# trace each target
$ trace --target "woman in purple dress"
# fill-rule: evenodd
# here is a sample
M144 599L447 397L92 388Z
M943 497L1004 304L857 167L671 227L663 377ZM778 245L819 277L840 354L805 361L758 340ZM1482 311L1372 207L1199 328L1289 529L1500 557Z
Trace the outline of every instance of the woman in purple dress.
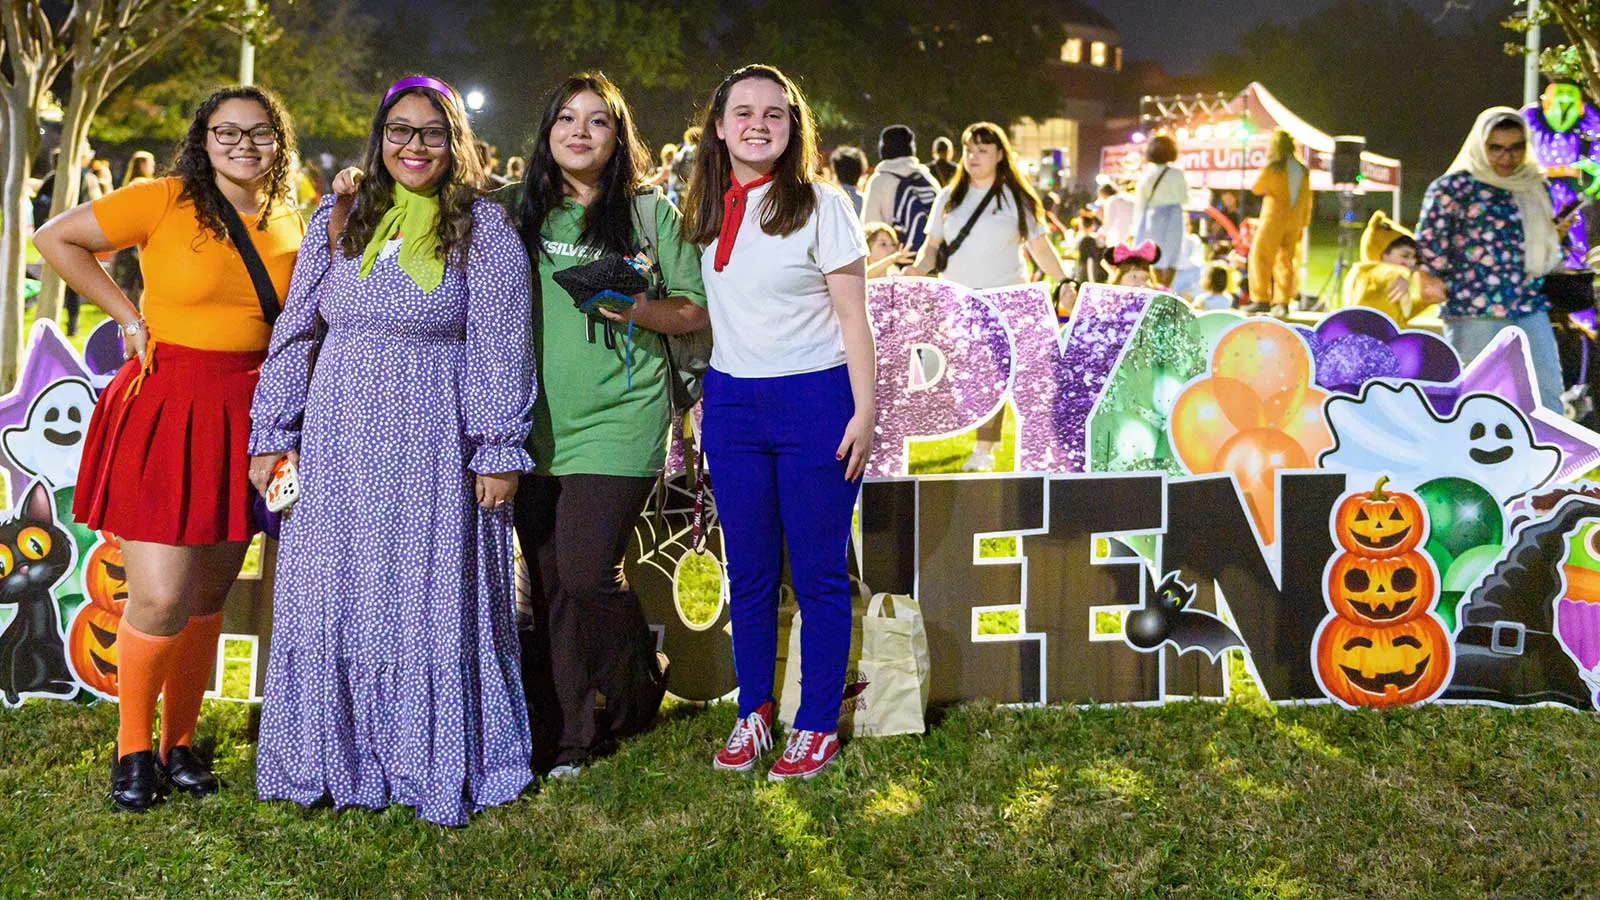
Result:
M530 737L519 673L511 568L512 497L520 474L533 468L525 449L535 380L530 338L530 288L527 257L500 207L480 195L483 180L466 117L454 90L436 79L414 76L391 86L374 120L362 170L343 173L312 219L252 406L251 479L263 490L277 460L286 454L298 464L301 497L284 523L276 576L274 628L258 751L257 784L261 798L375 808L398 802L439 824L462 825L473 810L514 800L530 781Z

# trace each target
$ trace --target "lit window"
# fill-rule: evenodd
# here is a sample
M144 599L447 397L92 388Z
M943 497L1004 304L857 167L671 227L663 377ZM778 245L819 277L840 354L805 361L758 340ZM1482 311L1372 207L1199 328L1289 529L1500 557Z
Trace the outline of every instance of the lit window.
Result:
M1081 38L1070 38L1062 45L1061 56L1061 61L1072 64L1078 64L1082 62L1082 56L1083 42Z
M1107 45L1103 42L1099 41L1091 42L1090 49L1090 64L1097 67L1104 67L1107 63Z
M1123 52L1121 46L1114 48L1114 67L1116 71L1121 71L1123 64Z

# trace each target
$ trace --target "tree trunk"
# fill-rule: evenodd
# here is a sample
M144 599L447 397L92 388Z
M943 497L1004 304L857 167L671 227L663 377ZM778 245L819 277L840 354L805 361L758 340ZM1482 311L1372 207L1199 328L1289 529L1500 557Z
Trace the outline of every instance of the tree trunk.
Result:
M82 185L82 169L78 163L78 149L86 142L93 119L105 97L104 87L108 74L104 71L85 71L80 69L74 73L69 102L64 110L61 126L60 153L57 160L50 216L54 217L76 205ZM59 321L66 285L48 265L44 270L36 305L36 319Z
M36 107L23 100L29 93L27 85L18 85L14 94L8 94L0 103L5 123L4 178L0 191L0 213L4 221L3 237L0 241L0 393L8 393L14 388L19 376L23 352L24 288L27 237L24 225L30 218L26 185L31 173L30 139L37 131ZM26 81L26 73L14 72L18 82Z

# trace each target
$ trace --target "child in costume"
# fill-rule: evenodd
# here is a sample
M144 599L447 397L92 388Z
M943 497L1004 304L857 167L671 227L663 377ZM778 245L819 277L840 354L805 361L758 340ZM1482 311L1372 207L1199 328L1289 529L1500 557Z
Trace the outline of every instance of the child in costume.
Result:
M1381 210L1374 213L1362 235L1360 247L1360 259L1346 276L1343 286L1343 306L1365 306L1382 312L1402 327L1425 306L1433 301L1422 298L1420 280L1414 277L1417 263L1417 248L1413 233L1391 220Z

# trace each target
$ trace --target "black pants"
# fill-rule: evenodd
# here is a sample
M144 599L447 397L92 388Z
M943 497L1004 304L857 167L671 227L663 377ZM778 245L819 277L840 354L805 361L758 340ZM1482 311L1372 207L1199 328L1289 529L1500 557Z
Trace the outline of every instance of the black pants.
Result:
M66 318L66 331L69 336L77 335L81 304L81 297L69 287L65 290L64 301L64 307Z
M515 501L515 527L530 574L533 611L532 629L522 632L523 678L530 716L534 766L543 771L560 764L583 764L609 739L643 731L653 719L665 691L665 676L656 663L654 642L637 595L626 585L621 562L656 478L594 475L523 476ZM603 695L605 710L597 722L596 703Z

